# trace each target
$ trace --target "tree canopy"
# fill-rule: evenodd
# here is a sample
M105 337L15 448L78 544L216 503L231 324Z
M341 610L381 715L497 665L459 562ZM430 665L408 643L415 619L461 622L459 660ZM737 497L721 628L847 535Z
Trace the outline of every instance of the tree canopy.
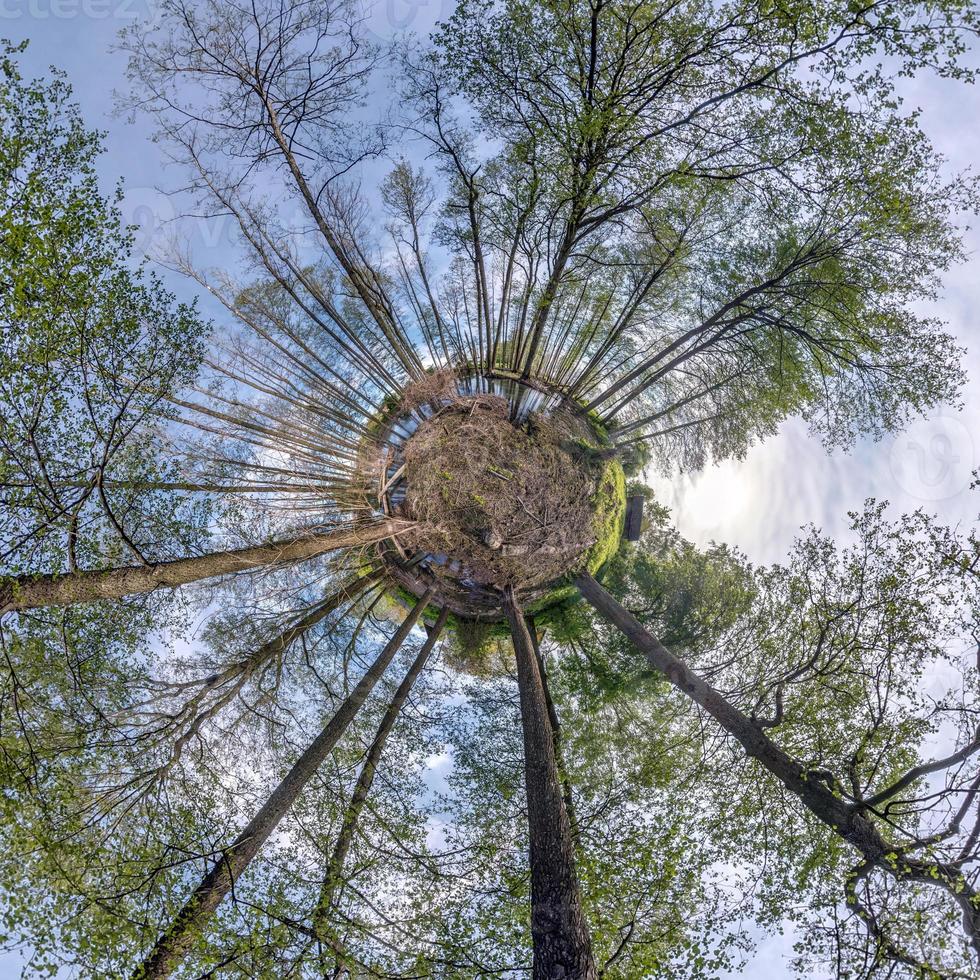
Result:
M895 77L927 71L971 81L962 59L980 18L968 0L744 3L695 0L462 0L429 41L382 49L366 40L355 2L163 0L158 19L124 33L132 87L123 104L152 118L195 214L234 221L240 264L211 270L178 243L161 259L226 311L213 325L140 262L114 195L99 191L101 135L85 128L64 77L25 81L9 44L0 61L0 808L0 942L30 950L24 974L105 977L718 977L740 966L758 935L795 926L797 971L857 978L973 978L980 967L980 732L977 728L980 539L919 512L896 519L876 500L853 514L847 546L808 526L782 564L761 568L722 542L701 548L683 538L642 480L650 466L672 474L743 453L795 416L832 447L883 434L960 395L960 351L945 325L920 313L963 250L954 217L977 204L971 179L951 176L895 90ZM639 540L626 540L627 511L646 504ZM376 95L393 77L391 110L375 120Z

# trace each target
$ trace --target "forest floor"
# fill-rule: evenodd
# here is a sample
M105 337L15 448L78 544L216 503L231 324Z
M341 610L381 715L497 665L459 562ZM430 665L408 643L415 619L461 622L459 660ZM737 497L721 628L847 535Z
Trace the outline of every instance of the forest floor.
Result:
M604 467L586 447L569 438L558 420L534 415L525 424L513 425L507 400L490 394L460 398L421 424L404 447L406 487L405 515L420 523L414 546L461 562L464 577L494 588L532 588L556 580L581 563L604 529L597 526L596 496L604 482Z

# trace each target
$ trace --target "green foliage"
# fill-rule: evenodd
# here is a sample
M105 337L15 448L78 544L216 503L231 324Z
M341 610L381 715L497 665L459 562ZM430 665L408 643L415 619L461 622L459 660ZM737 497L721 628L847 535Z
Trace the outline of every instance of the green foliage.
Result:
M157 278L132 263L132 234L120 223L119 193L101 195L95 170L102 136L84 128L65 80L24 81L17 68L21 48L5 45L0 58L0 412L0 551L4 575L111 566L183 554L202 543L214 509L158 486L179 477L173 454L162 451L171 414L166 398L194 379L209 331L192 306L178 304ZM97 788L150 759L113 734L112 720L146 684L150 651L161 652L160 623L165 620L173 640L181 631L178 605L156 599L46 611L0 623L0 771L4 909L0 924L3 941L30 941L34 951L28 975L51 976L69 949L74 964L105 976L133 944L133 905L105 906L101 896L135 888L171 860L164 827L194 847L191 809L175 801L152 827L137 819L138 807L125 817L100 813ZM176 881L165 873L158 882L164 890Z
M447 627L450 631L443 653L447 666L466 675L483 678L496 677L513 669L513 657L508 630L499 624L483 623L469 619L457 619Z
M957 397L962 384L961 352L943 326L916 309L935 292L938 275L963 254L953 217L977 207L976 184L967 176L946 180L914 113L902 112L891 74L869 52L887 52L895 68L972 78L959 59L979 17L968 2L925 4L902 0L865 7L835 3L780 4L683 2L662 7L619 0L609 3L464 0L439 32L430 74L474 107L476 128L500 153L483 162L481 185L490 228L511 227L491 202L528 199L521 224L552 240L565 234L575 247L561 276L588 285L588 300L577 299L581 331L568 343L578 364L595 355L587 387L597 395L609 384L603 370L631 370L632 383L593 404L608 422L645 424L655 461L666 469L699 468L712 458L739 456L788 416L802 415L831 445L899 429L910 417ZM459 134L454 152L473 158L472 143ZM418 102L430 107L431 86L414 92Z
M131 264L132 235L122 226L118 210L119 192L107 198L99 192L94 165L101 150L101 135L86 129L70 99L70 89L60 76L49 82L25 82L17 72L17 48L6 47L0 62L0 282L0 499L3 503L0 532L5 569L12 573L111 564L183 552L200 539L208 515L205 507L173 493L155 492L154 485L178 478L173 456L161 450L170 413L166 398L194 378L209 331L192 306L177 303L156 277Z
M250 340L228 333L224 360L198 383L207 328L132 259L132 239L94 176L101 138L83 127L64 81L23 82L9 46L0 65L0 546L5 576L152 561L199 550L219 513L244 541L319 527L372 509L362 450L400 408L409 377L440 368L516 378L569 396L622 458L603 463L589 566L655 636L708 682L757 738L737 741L647 661L563 583L532 605L556 716L554 747L572 802L578 875L603 977L716 977L738 968L747 922L800 927L799 968L870 980L976 974L958 906L977 861L978 672L961 654L980 617L977 540L916 514L894 524L876 504L855 516L848 548L807 529L785 565L756 569L728 546L693 547L651 498L641 542L620 545L627 479L649 463L684 469L743 452L797 414L833 445L889 431L960 390L959 352L944 327L919 312L962 249L952 216L978 202L968 178L946 180L915 115L902 111L889 70L973 78L959 57L980 19L971 0L925 2L462 0L427 54L405 62L407 125L433 148L443 185L400 163L378 195L390 214L390 246L351 178L386 143L355 123L374 51L357 37L351 4L165 2L154 25L130 32L134 79L207 213L234 216L260 280L243 286L220 274L215 289ZM349 562L318 561L222 582L206 595L194 627L158 597L11 617L0 625L0 939L37 950L27 975L128 976L213 861L279 783L392 632L398 595L361 600L256 661L249 658L321 600L340 571L372 563L367 549ZM190 937L185 976L457 976L526 974L531 958L526 772L513 664L502 629L453 622L453 636L399 718L356 832L325 942L307 927L367 749L412 651L406 651L201 935ZM179 416L206 433L189 455L271 497L186 496L173 446L178 391L193 385L204 401ZM847 838L831 831L763 765L760 732L842 807ZM859 866L851 845L870 826L886 842L878 861ZM286 228L284 198L301 204L310 229ZM463 533L491 497L477 487L461 520ZM449 253L431 270L420 226Z
M975 575L978 541L943 527L920 512L889 522L883 505L871 502L851 519L852 545L841 548L813 528L806 529L785 564L755 570L722 546L699 550L670 530L664 511L656 509L638 547L624 548L608 571L606 583L652 632L766 731L777 744L850 806L886 794L871 808L880 833L906 861L891 859L899 874L924 860L927 872L889 882L878 867L855 876L856 855L778 784L764 767L750 761L733 764L729 739L702 741L704 721L661 675L650 675L619 633L578 605L553 638L568 650L560 658L558 681L569 703L605 716L610 726L603 738L640 722L657 733L656 738L632 738L634 782L644 783L643 766L660 766L668 788L693 780L703 807L682 835L724 847L737 880L753 890L752 912L770 930L789 918L800 926L800 970L835 960L845 976L887 976L900 952L912 966L905 976L970 974L972 954L958 927L960 912L948 893L929 889L927 882L942 882L957 854L973 853L970 831L949 817L976 777L975 713L979 691L973 650L964 657L963 640L980 622L980 582ZM900 780L926 760L949 755L953 761L934 763L935 777ZM840 911L845 886L853 888L854 907ZM889 956L875 954L879 941L891 943ZM686 760L676 747L702 746ZM871 973L861 973L865 955L876 963ZM961 768L955 750L966 751L971 761Z
M684 787L683 773L696 763L692 746L673 745L657 719L648 719L626 702L594 708L566 685L565 654L545 640L551 686L562 722L561 742L564 767L573 788L577 831L576 856L597 959L604 963L620 950L607 975L624 979L667 972L672 976L707 976L735 961L742 940L737 929L728 930L723 896L706 871L717 855L711 842L701 837L692 845L691 822L699 803ZM444 736L452 749L454 764L443 800L447 850L465 849L470 861L465 885L444 899L445 922L437 935L448 937L465 922L465 944L486 968L525 965L531 960L527 934L528 871L520 726L512 680L465 684L465 700L444 722Z

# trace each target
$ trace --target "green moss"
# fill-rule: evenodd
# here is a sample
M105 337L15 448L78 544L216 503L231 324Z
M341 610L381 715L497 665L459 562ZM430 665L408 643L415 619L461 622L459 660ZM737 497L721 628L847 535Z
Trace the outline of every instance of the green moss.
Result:
M546 625L552 616L568 606L574 604L578 599L578 591L574 585L566 584L555 588L529 605L526 609L526 614L535 618L539 625Z
M618 550L624 528L626 505L626 480L622 466L616 458L605 460L598 488L592 498L594 512L593 523L596 539L586 556L586 567L591 574L595 574Z
M600 445L611 445L611 441L607 427L603 422L599 413L595 410L587 410L585 414L592 429L598 438Z

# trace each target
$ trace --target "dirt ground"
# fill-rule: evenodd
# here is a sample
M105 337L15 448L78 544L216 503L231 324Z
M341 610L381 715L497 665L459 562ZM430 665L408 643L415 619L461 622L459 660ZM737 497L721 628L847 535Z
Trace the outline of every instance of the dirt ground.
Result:
M602 469L588 458L588 451L574 442L557 419L534 416L521 427L511 423L507 400L493 395L461 397L421 424L403 448L406 486L405 515L421 524L412 541L414 547L460 561L462 569L453 576L497 588L527 588L553 581L570 570L595 542L592 501Z

